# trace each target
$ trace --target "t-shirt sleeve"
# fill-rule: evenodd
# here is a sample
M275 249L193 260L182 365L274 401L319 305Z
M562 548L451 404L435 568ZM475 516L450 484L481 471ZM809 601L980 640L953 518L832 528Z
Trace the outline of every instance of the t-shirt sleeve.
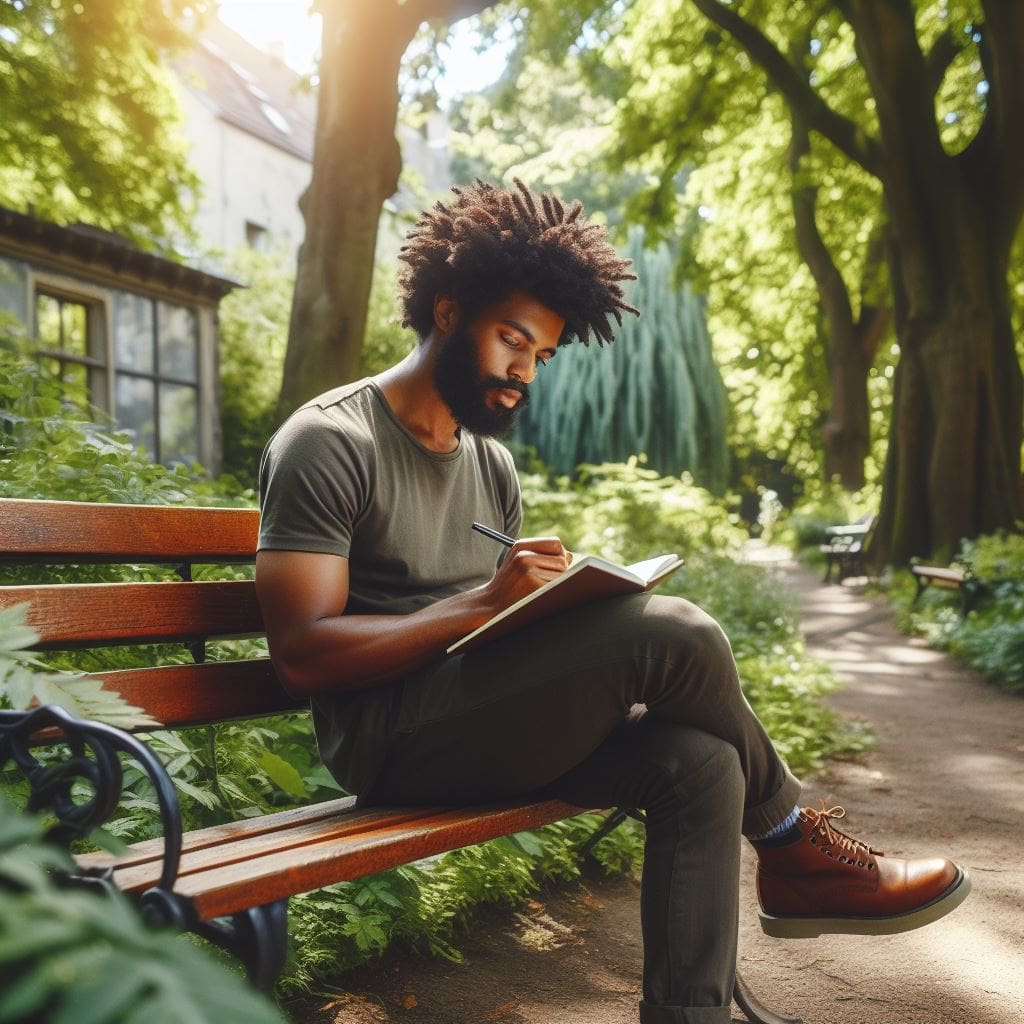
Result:
M262 457L259 480L261 515L258 550L295 550L349 556L354 526L366 505L369 474L359 455L359 446L343 436L318 407L302 410L287 421L268 443Z

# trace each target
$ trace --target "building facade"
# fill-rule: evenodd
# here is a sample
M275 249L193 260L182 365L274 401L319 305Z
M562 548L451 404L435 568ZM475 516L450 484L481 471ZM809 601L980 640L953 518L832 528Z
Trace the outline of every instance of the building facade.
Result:
M217 375L216 312L218 303L237 283L145 252L115 234L84 226L62 227L0 207L0 308L14 315L34 340L39 366L104 412L155 459L169 464L199 462L213 472L219 471L221 448Z
M185 133L190 145L189 161L203 184L195 225L204 256L230 253L244 244L256 248L281 244L292 254L303 239L304 224L297 204L311 177L317 99L299 76L279 60L257 49L218 20L212 19L203 28L193 49L180 56L174 64Z

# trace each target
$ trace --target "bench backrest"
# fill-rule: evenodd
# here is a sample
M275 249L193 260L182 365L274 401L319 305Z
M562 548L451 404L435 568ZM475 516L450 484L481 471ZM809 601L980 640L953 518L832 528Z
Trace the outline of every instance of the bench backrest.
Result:
M280 712L306 706L283 690L266 656L243 661L205 661L205 641L263 635L262 620L252 580L192 581L192 567L255 562L259 515L256 509L175 507L0 499L0 563L39 565L161 565L173 568L180 579L163 582L54 583L0 585L0 609L28 602L27 622L39 635L38 649L65 649L163 643L186 644L194 663L94 673L105 686L146 711L164 727L193 725Z

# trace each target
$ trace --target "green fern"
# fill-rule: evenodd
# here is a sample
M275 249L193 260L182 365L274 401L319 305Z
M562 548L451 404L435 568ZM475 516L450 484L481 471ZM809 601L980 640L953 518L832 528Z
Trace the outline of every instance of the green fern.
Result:
M26 709L35 704L53 704L61 706L77 717L99 721L124 728L158 724L152 718L117 694L103 689L99 681L77 673L57 673L46 671L46 667L27 649L38 641L38 635L25 622L29 605L19 604L0 611L0 701L15 709Z

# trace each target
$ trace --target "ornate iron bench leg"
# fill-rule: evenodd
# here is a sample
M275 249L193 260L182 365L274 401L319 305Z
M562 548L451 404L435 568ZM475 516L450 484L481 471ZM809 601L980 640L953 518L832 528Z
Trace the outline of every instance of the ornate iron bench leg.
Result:
M232 916L194 924L192 930L204 938L230 951L245 965L249 979L254 986L265 992L270 992L285 966L287 951L287 899L247 909Z
M801 1019L778 1014L764 1006L752 993L746 985L738 971L735 978L734 995L734 1001L751 1024L802 1024Z

